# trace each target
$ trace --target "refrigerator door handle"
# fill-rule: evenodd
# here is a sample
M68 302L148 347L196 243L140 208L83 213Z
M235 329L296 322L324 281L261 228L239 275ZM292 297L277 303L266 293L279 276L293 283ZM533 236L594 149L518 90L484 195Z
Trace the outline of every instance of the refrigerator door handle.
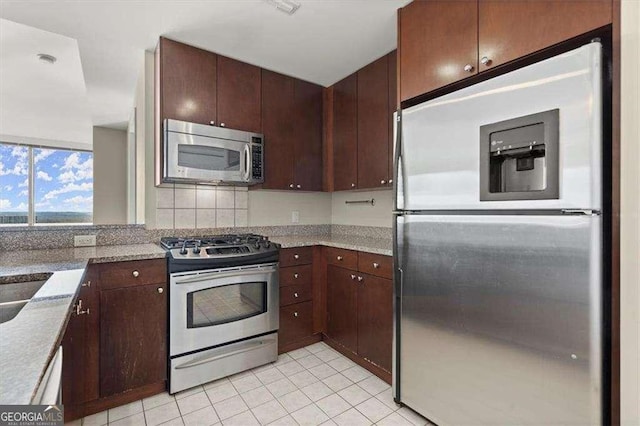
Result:
M394 211L402 210L404 207L404 185L402 161L402 156L401 109L393 113L393 123L394 127L393 136L394 137L393 144L394 161L393 162L393 180L394 202Z

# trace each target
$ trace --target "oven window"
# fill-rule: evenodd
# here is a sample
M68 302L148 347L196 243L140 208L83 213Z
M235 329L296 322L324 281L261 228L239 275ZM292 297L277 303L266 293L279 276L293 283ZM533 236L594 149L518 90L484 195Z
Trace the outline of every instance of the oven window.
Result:
M233 284L196 291L187 294L187 328L193 328L204 327L228 323L240 320L264 313L267 309L267 282L251 282L247 283Z
M178 165L187 168L214 171L240 171L240 151L217 147L212 147L200 145L180 144L178 147Z

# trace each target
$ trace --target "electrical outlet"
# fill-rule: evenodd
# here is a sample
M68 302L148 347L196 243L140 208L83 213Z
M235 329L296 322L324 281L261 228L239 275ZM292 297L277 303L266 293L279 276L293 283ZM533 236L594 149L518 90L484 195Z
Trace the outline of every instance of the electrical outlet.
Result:
M96 244L96 236L94 235L77 235L75 236L74 237L74 246L76 247L80 247L95 246Z
M291 222L294 223L299 223L299 211L292 211L291 218Z

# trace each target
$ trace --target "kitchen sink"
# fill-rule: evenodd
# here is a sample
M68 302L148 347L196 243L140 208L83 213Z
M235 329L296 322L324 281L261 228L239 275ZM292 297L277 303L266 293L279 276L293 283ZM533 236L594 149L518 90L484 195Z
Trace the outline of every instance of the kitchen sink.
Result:
M33 281L3 284L0 285L0 324L9 321L17 316L18 314L43 285L47 280L41 280L39 281Z

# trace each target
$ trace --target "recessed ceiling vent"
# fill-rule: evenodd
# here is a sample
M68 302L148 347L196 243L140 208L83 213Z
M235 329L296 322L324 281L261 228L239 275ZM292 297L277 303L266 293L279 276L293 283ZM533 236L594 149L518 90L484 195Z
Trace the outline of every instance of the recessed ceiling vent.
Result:
M297 11L301 5L298 3L291 0L264 0L268 3L275 7L279 10L288 14L291 15Z
M39 53L37 56L39 60L49 64L54 64L57 60L58 59L54 56L47 54L43 53Z

